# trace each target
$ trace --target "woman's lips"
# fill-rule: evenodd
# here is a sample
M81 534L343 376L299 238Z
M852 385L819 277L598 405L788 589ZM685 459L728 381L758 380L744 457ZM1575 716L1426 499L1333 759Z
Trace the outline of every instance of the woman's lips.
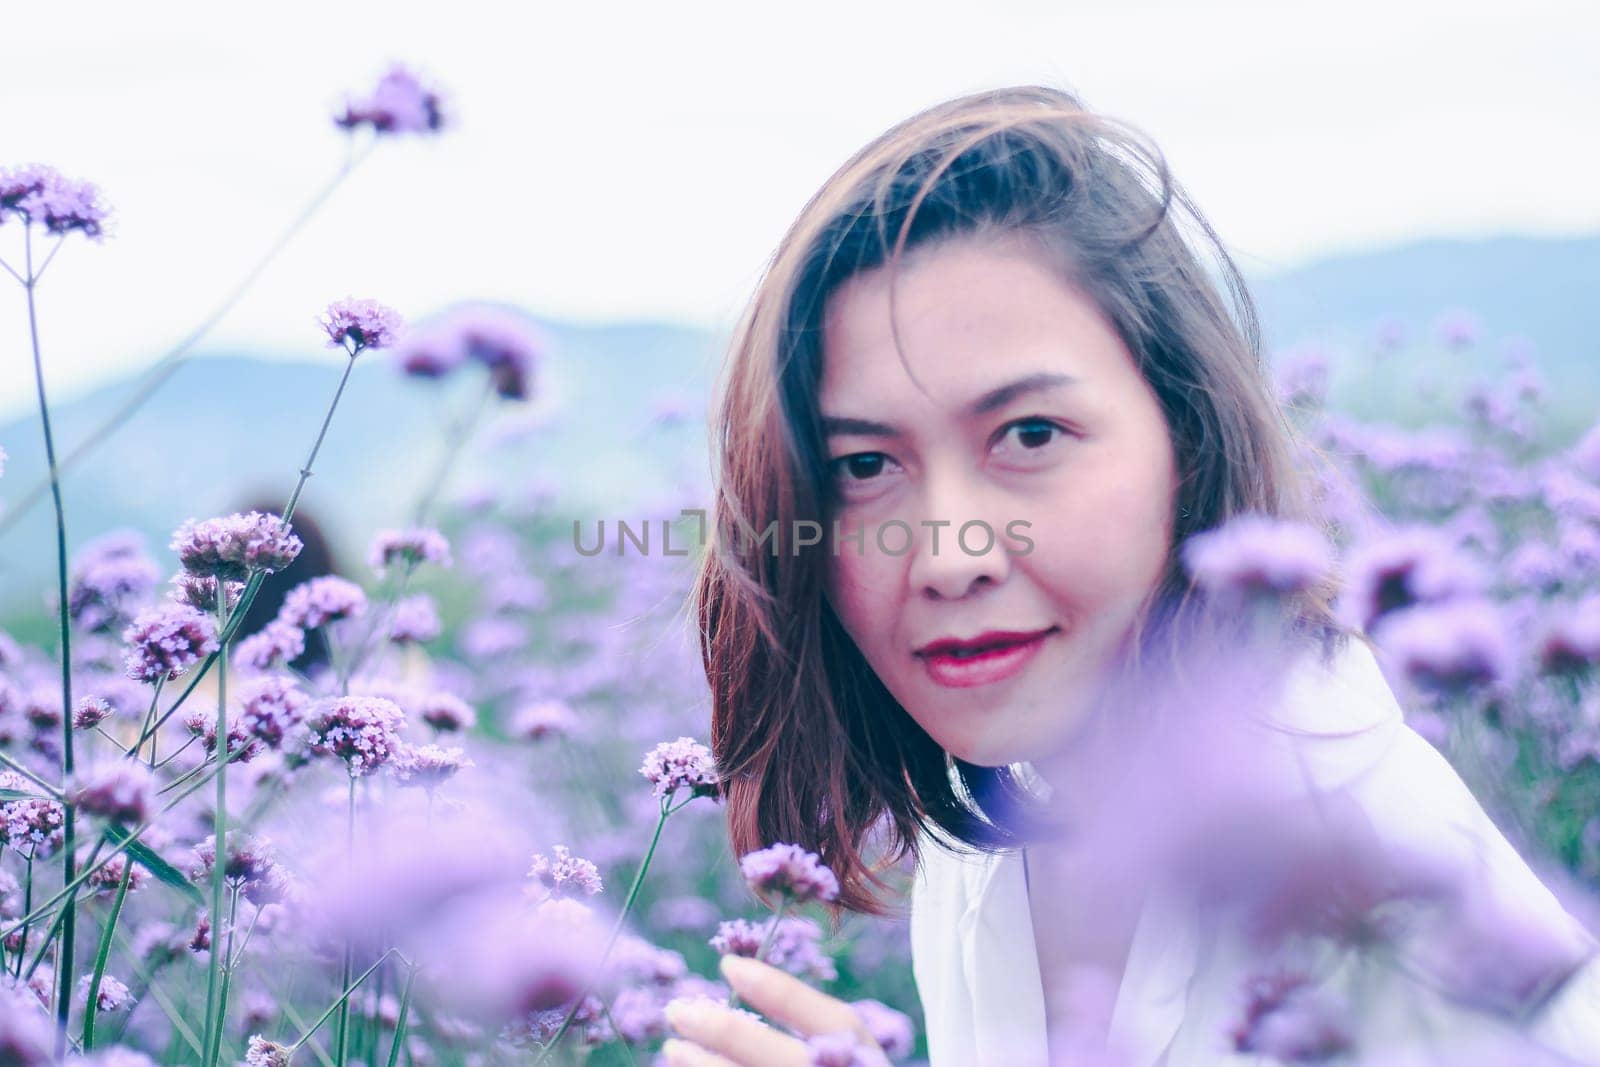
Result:
M1044 643L1058 629L1053 627L1025 641L963 657L947 653L920 654L919 658L933 681L942 686L953 688L964 688L996 683L1015 676L1037 655Z

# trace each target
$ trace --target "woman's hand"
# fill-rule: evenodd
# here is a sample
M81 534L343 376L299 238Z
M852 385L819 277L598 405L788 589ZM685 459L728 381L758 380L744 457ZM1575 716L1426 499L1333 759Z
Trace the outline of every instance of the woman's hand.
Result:
M805 1041L710 1001L676 1002L667 1016L669 1024L681 1037L667 1040L662 1051L673 1067L808 1067L812 1060ZM721 973L744 1003L773 1020L808 1037L837 1032L852 1032L859 1042L858 1063L888 1066L888 1060L852 1007L840 1000L822 993L789 973L757 960L729 955L720 960Z

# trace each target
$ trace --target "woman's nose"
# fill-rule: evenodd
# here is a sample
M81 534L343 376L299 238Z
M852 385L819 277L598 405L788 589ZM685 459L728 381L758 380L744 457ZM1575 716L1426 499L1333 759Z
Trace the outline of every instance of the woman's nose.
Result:
M928 507L913 531L912 557L907 575L914 591L934 599L960 599L980 585L997 585L1005 579L1010 563L1003 539L1004 520L997 522L979 492L952 487L952 491L928 495Z

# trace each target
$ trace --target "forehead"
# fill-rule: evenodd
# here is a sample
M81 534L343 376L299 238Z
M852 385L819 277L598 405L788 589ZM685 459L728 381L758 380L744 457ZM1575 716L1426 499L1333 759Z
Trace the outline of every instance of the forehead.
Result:
M1118 335L1093 300L1068 283L1062 271L1025 242L1015 239L957 240L918 250L902 260L894 286L892 318L889 269L881 267L852 277L831 294L824 309L819 407L826 414L850 414L857 408L916 397L945 406L960 405L992 384L1026 373L1055 370L1081 379L1109 381L1137 372Z

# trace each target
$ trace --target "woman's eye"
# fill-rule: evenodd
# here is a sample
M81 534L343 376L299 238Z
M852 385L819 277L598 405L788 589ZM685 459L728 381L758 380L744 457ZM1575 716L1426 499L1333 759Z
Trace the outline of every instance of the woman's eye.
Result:
M835 480L847 482L858 482L870 480L878 475L883 470L887 457L882 453L864 452L841 457L831 462Z
M1016 420L1004 427L1001 441L1015 433L1023 451L1037 451L1054 442L1055 436L1065 433L1064 429L1055 423L1045 419L1035 417Z

